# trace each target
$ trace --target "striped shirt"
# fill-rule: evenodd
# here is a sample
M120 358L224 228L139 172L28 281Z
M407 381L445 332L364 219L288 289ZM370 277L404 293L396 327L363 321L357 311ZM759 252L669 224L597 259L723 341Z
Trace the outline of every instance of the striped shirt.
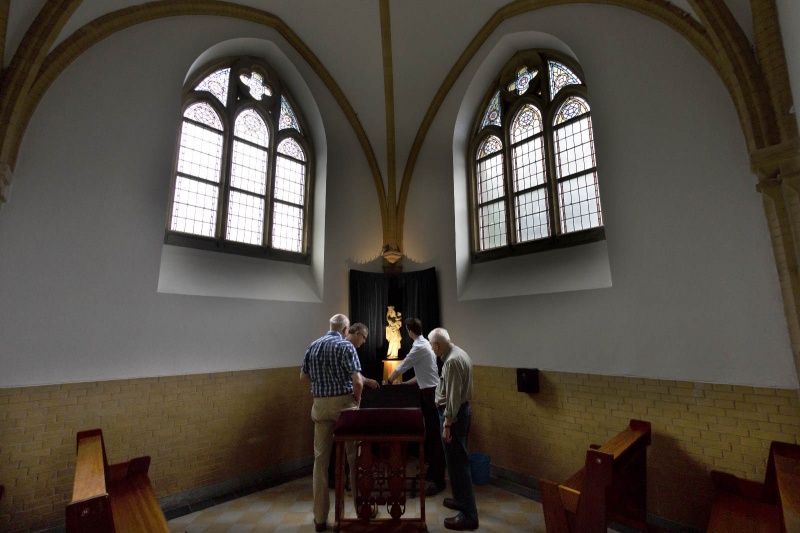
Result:
M353 387L351 374L361 371L360 361L354 346L348 341L343 339L339 333L330 330L325 336L313 342L306 351L301 369L305 373L309 375L311 380L311 392L314 397L328 397L339 396L353 393Z

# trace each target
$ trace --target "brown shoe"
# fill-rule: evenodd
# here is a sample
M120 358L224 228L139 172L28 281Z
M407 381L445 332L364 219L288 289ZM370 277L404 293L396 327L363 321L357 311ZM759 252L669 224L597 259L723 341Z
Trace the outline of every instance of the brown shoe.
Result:
M315 531L319 533L319 532L323 532L327 530L327 524L328 523L324 522L320 524L315 522L314 524L315 526Z
M473 523L468 522L460 515L450 518L446 518L443 524L446 529L461 531L468 530L476 530L479 526L477 522Z
M454 499L455 498L446 497L443 502L443 506L449 509L453 510L460 511L460 509L457 505Z

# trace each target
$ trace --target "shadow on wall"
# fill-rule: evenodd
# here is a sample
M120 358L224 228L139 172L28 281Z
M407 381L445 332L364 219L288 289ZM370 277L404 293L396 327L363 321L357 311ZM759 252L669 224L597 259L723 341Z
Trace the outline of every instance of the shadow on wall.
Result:
M684 444L667 434L654 428L648 455L648 514L652 517L666 518L671 522L691 527L701 531L705 530L708 520L713 494L713 486L706 466L686 452Z
M689 434L691 413L685 410L667 410L667 404L650 398L656 394L644 391L658 381L633 378L540 371L540 392L533 394L517 392L516 369L475 365L474 378L473 424L470 435L470 451L490 454L492 466L509 472L537 491L539 478L563 482L584 465L586 452L591 444L603 444L627 427L631 418L651 421L653 430L652 443L648 450L648 513L654 523L674 526L678 524L699 530L705 530L712 496L708 464L714 464L714 454L721 451L698 445Z

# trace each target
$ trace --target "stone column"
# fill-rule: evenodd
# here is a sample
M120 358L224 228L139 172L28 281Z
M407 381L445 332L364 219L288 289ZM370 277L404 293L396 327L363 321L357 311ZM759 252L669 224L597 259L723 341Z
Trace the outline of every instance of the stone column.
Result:
M10 194L10 189L12 178L12 173L9 165L4 162L0 161L0 209L2 205L7 202Z
M786 143L755 151L751 155L751 165L759 180L757 190L761 193L771 239L775 262L782 294L786 319L791 343L796 372L800 383L800 300L800 274L797 269L800 264L800 141L794 140Z

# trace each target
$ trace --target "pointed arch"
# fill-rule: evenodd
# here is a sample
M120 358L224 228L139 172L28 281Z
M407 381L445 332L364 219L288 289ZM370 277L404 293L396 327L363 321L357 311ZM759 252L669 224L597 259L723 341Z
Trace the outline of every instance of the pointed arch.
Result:
M763 89L763 77L740 27L738 32L725 32L724 27L739 26L725 17L720 22L714 22L715 8L725 13L727 6L710 7L709 2L703 1L702 16L713 23L712 28L714 33L725 35L724 39L712 37L704 26L685 11L668 2L644 2L640 0L520 0L508 4L497 10L477 33L450 70L431 101L412 144L402 177L398 207L398 242L402 243L404 214L415 166L423 143L439 109L461 73L488 39L503 22L517 16L551 6L580 3L611 5L631 10L661 22L687 39L715 70L727 88L736 108L748 147L751 153L756 149L770 145L772 141L765 135L774 119L774 113L767 94ZM719 46L724 40L725 46Z
M308 46L282 19L266 11L228 2L212 0L158 0L118 10L99 17L80 28L48 53L59 32L79 4L79 0L49 0L40 15L47 22L37 25L37 32L26 36L19 50L27 54L4 76L3 87L9 82L15 88L14 92L3 90L0 94L0 124L8 124L5 135L0 136L0 161L6 162L13 172L25 132L33 114L47 91L58 76L81 54L110 35L141 23L168 17L193 15L235 18L274 28L306 61L324 83L340 107L355 133L370 169L384 227L387 228L390 215L383 181L376 157L365 131L353 107L332 75ZM6 115L14 120L5 121ZM22 76L29 81L21 81Z

